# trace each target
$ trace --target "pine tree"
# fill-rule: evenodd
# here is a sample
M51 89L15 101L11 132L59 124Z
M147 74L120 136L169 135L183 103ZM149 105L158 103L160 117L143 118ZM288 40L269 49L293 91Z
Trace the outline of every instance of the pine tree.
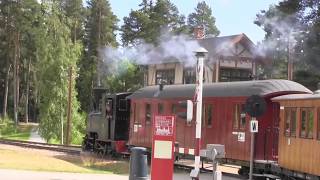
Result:
M83 6L83 1L81 0L62 0L62 8L64 11L67 18L68 16L69 21L68 23L71 30L71 35L73 42L77 41L78 40L83 41L84 31L84 26L85 14L85 10Z
M220 32L219 31L215 24L215 19L212 15L212 9L207 5L205 1L203 1L198 3L196 9L195 7L195 12L189 14L188 19L188 26L189 26L191 31L193 31L193 28L201 26L204 26L206 36L207 35L209 35L218 36Z
M91 98L91 90L93 86L100 85L101 79L100 75L102 70L98 68L100 68L103 61L101 51L105 46L117 46L116 36L115 31L118 29L117 24L118 20L111 10L109 2L105 0L90 0L88 3L88 14L86 26L85 31L85 53L83 58L80 63L80 74L79 78L77 82L77 88L79 93L79 97L83 110L89 111Z
M140 9L131 11L128 17L124 17L124 24L121 28L122 44L126 46L129 45L135 45L141 43L141 40L148 43L157 44L163 30L175 33L181 33L186 32L186 28L184 20L184 16L180 15L178 10L176 6L168 0L158 0L154 5L151 0L144 0L140 5Z
M287 78L288 61L293 62L294 66L293 80L297 81L306 86L312 89L315 89L315 84L320 80L319 72L320 62L318 58L320 55L320 33L319 0L289 0L291 1L284 0L279 2L279 4L272 6L267 10L263 10L258 14L255 22L254 23L262 28L265 32L265 39L263 42L263 46L267 47L268 51L266 53L268 59L273 59L273 63L267 68L273 70L269 73L269 77L278 78L278 77ZM310 86L311 82L313 82L314 86ZM309 78L304 78L305 76Z

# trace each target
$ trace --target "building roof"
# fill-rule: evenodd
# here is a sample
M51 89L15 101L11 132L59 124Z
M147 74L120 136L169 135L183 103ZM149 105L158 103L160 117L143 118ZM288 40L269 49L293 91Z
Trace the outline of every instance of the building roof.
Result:
M226 36L214 37L209 37L202 39L198 39L196 40L201 47L205 48L208 52L209 61L210 60L212 60L212 57L220 57L224 55L228 50L236 44L239 43L243 45L246 49L254 55L253 51L254 53L255 44L243 33L239 34ZM157 48L150 52L153 58L148 61L148 64L157 64L170 63L174 63L184 61L173 56L169 56L164 59L163 57L159 57L159 56L163 56L166 50L161 47L157 47ZM184 59L188 59L187 54L186 52L186 57L179 55L180 58ZM183 51L187 50L188 49L184 49Z
M203 97L238 97L256 95L266 96L271 97L279 95L289 94L296 93L312 93L309 89L295 82L286 80L261 80L257 81L246 81L230 82L212 83L208 83L203 85ZM193 99L194 94L195 90L195 84L187 84L185 85L165 85L162 91L159 90L159 86L149 86L138 90L128 97L130 99L151 98L169 99L172 98L184 98Z
M209 57L212 57L218 55L222 55L232 47L236 44L239 43L243 45L247 50L253 54L255 46L255 44L243 33L241 34L232 35L228 36L214 37L202 39L199 39L198 41L201 46L207 49L209 53Z

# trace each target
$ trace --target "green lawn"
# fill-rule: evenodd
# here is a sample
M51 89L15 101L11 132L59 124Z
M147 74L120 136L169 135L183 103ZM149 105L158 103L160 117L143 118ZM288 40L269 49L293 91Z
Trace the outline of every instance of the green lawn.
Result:
M22 150L2 149L0 146L0 168L11 169L42 171L66 172L85 173L105 173L124 174L128 174L129 167L129 163L125 161L121 161L103 160L99 158L88 155L83 154L80 156L60 155L52 156L30 150Z
M32 125L25 124L21 125L18 125L16 128L14 124L15 123L3 123L5 124L0 124L0 138L10 139L19 140L28 140L30 137L31 131L34 126Z

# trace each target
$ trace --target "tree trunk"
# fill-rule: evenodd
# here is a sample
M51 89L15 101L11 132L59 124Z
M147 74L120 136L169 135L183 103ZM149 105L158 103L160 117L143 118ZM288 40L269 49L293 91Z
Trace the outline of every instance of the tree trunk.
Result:
M10 64L7 71L5 83L5 91L3 103L4 104L3 109L3 117L6 117L7 115L7 104L8 96L9 82L9 78L10 74L11 64Z
M68 96L67 113L67 126L66 143L68 145L70 145L71 141L71 133L72 135L71 131L72 121L71 123L72 119L71 120L72 113L71 115L72 111L71 107L72 103L72 75L73 71L71 66L69 69L69 79Z
M30 58L28 63L28 67L26 81L27 86L26 89L26 95L25 110L25 122L28 123L29 119L28 120L29 114L29 96L30 82L29 78L30 74L31 58Z
M16 126L18 122L17 111L17 99L18 99L17 95L17 91L18 87L17 86L18 82L17 77L17 60L18 52L17 48L18 40L17 34L16 34L14 46L14 75L13 80L14 78L14 119Z

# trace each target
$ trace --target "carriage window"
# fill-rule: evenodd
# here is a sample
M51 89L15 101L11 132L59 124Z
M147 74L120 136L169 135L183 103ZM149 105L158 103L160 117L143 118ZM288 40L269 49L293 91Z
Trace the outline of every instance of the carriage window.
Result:
M244 111L244 106L246 105L242 104L239 106L241 107L240 112L240 129L245 129L246 127L246 113Z
M150 104L146 104L145 109L145 117L146 123L150 123L151 121L151 105Z
M176 114L177 110L177 105L176 104L172 104L171 109L172 114Z
M246 114L243 112L242 112L244 108L244 104L236 104L234 107L234 111L233 118L234 116L233 123L233 129L235 129L235 130L240 128L241 130L245 129L246 125Z
M234 117L233 122L233 129L238 129L239 127L239 118L240 108L239 104L236 104L234 107L234 112L233 119Z
M206 109L206 114L207 126L212 126L212 112L213 106L210 104L209 104Z
M164 107L162 103L159 103L158 106L158 114L160 115L164 113Z
M290 137L288 136L295 137L296 135L296 108L285 108L285 133L284 131L285 136Z
M139 117L139 112L140 114L139 107L139 106L136 102L134 105L134 122L139 123L140 122Z
M119 111L127 111L127 100L125 99L119 99Z
M313 108L302 108L301 111L301 122L300 133L300 137L304 138L308 138L312 139L313 137L313 120L314 116L313 112Z
M317 139L320 140L320 107L318 109L317 116L318 120L317 118Z

